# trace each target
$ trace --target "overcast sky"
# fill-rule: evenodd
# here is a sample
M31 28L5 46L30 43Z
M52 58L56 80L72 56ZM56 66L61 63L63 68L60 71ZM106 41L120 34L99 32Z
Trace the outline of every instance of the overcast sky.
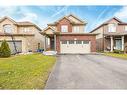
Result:
M51 23L57 20L63 16L66 15L70 14L70 13L75 15L77 16L88 23L86 27L86 31L89 32L96 27L107 20L115 16L123 21L127 22L127 7L125 6L11 6L7 7L3 6L5 7L0 7L0 17L7 16L8 16L12 18L17 21L31 21L36 24L42 29L46 27L48 23Z

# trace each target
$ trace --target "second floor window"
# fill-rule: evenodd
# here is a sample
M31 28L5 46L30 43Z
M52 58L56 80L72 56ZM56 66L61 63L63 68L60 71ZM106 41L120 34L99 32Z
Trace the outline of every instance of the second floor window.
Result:
M108 27L108 32L116 32L116 24L109 24Z
M23 32L29 32L31 30L29 28L25 28L24 27Z
M74 32L80 32L79 26L74 26L73 31Z
M12 26L9 24L7 24L3 26L4 32L7 33L12 33Z
M127 31L127 26L125 26L125 31Z
M62 25L61 28L61 32L68 32L68 26L66 25Z

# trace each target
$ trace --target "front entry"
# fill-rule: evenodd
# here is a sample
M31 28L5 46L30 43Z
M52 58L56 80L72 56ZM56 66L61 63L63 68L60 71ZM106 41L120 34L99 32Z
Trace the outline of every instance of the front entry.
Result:
M61 48L60 52L63 53L75 53L73 54L77 53L82 54L86 53L90 53L90 41L84 40L64 40L60 42L60 50Z
M116 39L115 42L115 49L120 50L122 50L122 43L121 39Z
M54 50L54 38L50 38L50 49L53 50Z

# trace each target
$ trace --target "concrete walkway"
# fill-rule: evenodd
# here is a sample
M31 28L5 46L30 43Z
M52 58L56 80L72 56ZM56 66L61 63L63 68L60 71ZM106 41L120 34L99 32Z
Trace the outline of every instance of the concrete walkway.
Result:
M127 60L124 60L116 58L100 55L59 55L57 62L47 82L45 89L127 89Z

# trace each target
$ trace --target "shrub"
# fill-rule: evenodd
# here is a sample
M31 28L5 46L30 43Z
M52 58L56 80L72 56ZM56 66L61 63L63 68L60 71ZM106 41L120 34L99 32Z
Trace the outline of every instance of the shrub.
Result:
M7 40L3 40L0 48L0 57L10 57L11 55L11 51L7 42L5 41Z
M125 52L124 51L115 49L114 52L115 53L121 54Z
M96 52L100 53L104 53L104 51L102 50L96 50Z

